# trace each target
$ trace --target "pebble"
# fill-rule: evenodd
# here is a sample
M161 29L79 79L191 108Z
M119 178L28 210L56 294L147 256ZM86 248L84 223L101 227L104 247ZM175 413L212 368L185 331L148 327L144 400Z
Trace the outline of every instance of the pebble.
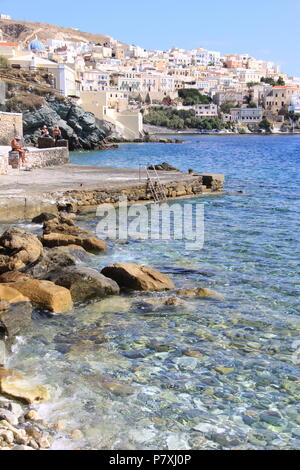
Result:
M234 372L234 368L225 367L221 367L220 366L213 368L217 371L215 372L218 372L224 375L230 374Z
M84 437L82 432L81 431L77 429L78 430L74 430L71 434L72 439L76 440L80 440Z
M29 410L25 415L25 419L28 420L33 421L37 421L39 419L38 415L36 411L32 409L33 410Z

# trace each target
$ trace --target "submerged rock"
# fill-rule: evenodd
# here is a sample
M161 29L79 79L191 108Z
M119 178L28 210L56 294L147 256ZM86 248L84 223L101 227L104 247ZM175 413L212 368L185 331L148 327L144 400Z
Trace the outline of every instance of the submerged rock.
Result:
M1 273L12 270L19 270L32 263L38 260L43 251L43 246L36 236L24 230L15 227L11 227L3 233L0 239L1 252L0 263L0 271Z
M185 297L211 297L217 300L222 300L224 299L223 295L213 290L206 288L195 288L191 289L178 289L176 292L177 295Z
M73 301L77 302L89 300L96 298L102 298L111 295L119 295L119 287L116 282L93 269L79 266L72 266L59 271L55 271L49 274L47 278L56 284L67 288L70 290Z
M165 275L160 273L152 268L131 263L116 263L106 267L101 272L106 276L116 281L118 285L122 288L144 291L160 291L172 289L175 287L173 281Z
M49 281L45 280L28 279L28 280L13 283L9 285L29 298L34 303L41 307L56 313L66 312L72 308L72 300L70 291Z
M30 404L37 403L50 399L49 389L45 386L37 385L33 385L18 372L0 367L0 393L10 397L16 398Z
M7 285L0 284L0 333L10 337L19 333L31 324L31 317L32 307L29 298L25 296L17 290Z

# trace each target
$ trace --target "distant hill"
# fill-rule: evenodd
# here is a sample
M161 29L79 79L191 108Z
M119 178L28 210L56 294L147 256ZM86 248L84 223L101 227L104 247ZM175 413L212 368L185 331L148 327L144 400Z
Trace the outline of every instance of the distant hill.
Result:
M30 41L35 40L35 35L37 35L39 40L43 42L50 38L54 39L74 41L79 41L97 43L102 43L110 39L110 37L105 35L82 32L78 30L44 23L39 23L15 20L0 20L0 29L2 29L4 41L11 42L20 42L27 46Z

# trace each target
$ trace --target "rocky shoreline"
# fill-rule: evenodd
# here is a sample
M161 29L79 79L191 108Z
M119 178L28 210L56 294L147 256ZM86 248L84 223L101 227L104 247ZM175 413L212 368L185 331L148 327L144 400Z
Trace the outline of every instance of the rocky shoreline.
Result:
M17 337L31 325L31 315L37 309L51 315L68 313L75 305L103 299L109 296L143 291L156 292L166 292L166 296L150 299L148 304L154 308L159 304L174 308L183 304L188 297L210 297L219 301L223 297L211 290L201 287L190 289L177 289L172 280L168 276L149 267L130 263L116 263L106 266L100 272L89 267L90 255L102 253L106 248L106 242L95 238L92 233L79 227L75 222L76 214L61 212L57 215L44 213L33 219L34 223L42 224L42 234L37 236L20 228L11 226L0 236L0 450L27 450L50 449L57 435L64 432L64 425L61 421L49 427L45 421L40 419L35 409L36 405L51 400L51 388L43 384L36 384L16 371L6 368L8 354L12 354L12 347ZM78 429L65 434L65 438L80 441L84 437Z

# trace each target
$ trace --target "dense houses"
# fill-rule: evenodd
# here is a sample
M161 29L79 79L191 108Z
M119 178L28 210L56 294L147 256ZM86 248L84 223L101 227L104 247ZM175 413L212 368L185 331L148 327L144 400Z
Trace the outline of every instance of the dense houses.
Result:
M273 63L256 59L247 54L230 54L223 56L217 51L211 51L201 48L190 50L175 48L166 51L158 50L148 51L136 45L126 45L110 38L101 44L94 44L82 41L77 42L49 37L44 44L37 37L27 44L5 41L0 29L0 56L4 56L12 67L18 68L47 70L53 78L52 84L63 96L76 98L86 111L91 111L100 119L107 119L125 129L130 137L139 137L143 128L142 109L144 113L154 106L172 106L176 109L194 109L196 118L219 118L234 125L243 125L260 122L266 117L276 128L289 118L290 113L300 114L300 79L289 77L280 71L279 66ZM197 104L187 107L182 104L177 91L184 88L195 89L200 93L210 98L210 103Z

